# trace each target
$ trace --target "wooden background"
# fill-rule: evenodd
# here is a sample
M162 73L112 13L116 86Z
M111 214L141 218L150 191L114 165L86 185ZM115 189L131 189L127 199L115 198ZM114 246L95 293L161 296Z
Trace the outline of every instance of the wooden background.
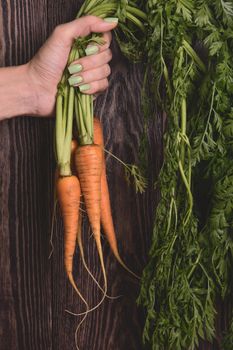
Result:
M54 248L52 258L48 259L51 250L50 237L53 206L53 175L55 166L53 154L53 137L54 119L22 117L0 122L0 311L0 350L75 350L74 333L80 319L66 313L65 308L77 313L84 310L84 306L79 300L68 283L63 269L63 239L62 222L57 208L53 240ZM152 228L154 209L159 196L153 190L153 182L156 177L161 160L162 148L161 144L162 124L159 114L151 124L149 135L150 147L149 161L153 164L149 172L149 188L145 195L136 195L134 189L126 184L122 167L112 158L107 157L107 168L111 194L113 214L121 254L128 265L136 272L140 274L146 262ZM134 304L139 290L139 284L117 264L105 240L103 239L104 252L109 288L108 294L113 296L122 295L118 300L106 299L99 309L89 315L79 331L78 342L81 350L142 350L141 338L144 319L143 311ZM129 64L120 54L115 44L113 50L112 74L108 91L96 100L96 114L101 118L104 128L106 148L128 163L138 162L138 149L142 133L143 123L140 102L140 90L142 82L141 66ZM56 25L73 19L83 1L71 0L2 0L0 8L0 66L18 65L27 62L44 42ZM75 259L75 273L78 285L90 305L95 305L101 297L101 293L84 270L78 254ZM84 223L85 245L85 252L89 266L97 279L103 282L95 245ZM225 327L225 316L220 314L218 329ZM200 349L207 350L220 348L216 346L203 344Z

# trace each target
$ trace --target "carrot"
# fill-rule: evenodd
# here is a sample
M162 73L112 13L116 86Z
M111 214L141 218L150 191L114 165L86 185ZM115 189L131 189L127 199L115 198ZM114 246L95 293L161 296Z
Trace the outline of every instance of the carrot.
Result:
M76 238L78 227L79 214L80 198L80 184L78 178L75 176L69 176L65 177L59 177L57 181L57 193L58 199L60 206L62 215L65 234L64 241L64 257L65 269L70 282L73 287L88 308L85 300L79 291L74 281L73 274L73 260L76 244Z
M114 228L111 210L110 198L108 186L106 173L106 169L105 158L103 160L101 180L101 222L104 232L109 243L111 249L115 257L122 266L123 267L136 278L141 278L132 271L127 267L120 256L117 244L116 236ZM94 142L103 148L104 146L104 141L102 129L100 121L96 118L94 118Z
M65 234L64 243L64 255L65 269L70 282L74 289L86 306L86 311L82 313L84 316L76 328L75 335L75 342L77 350L79 350L78 341L78 332L82 324L85 320L88 314L89 306L77 287L73 277L73 259L75 251L76 243L76 239L77 233L79 226L79 221L80 217L79 213L80 201L80 197L81 193L79 179L75 176L70 176L66 177L57 177L57 195L61 210L62 214ZM77 142L74 140L72 140L71 147L71 166L73 167L73 161L74 153L77 148Z
M104 293L104 291L95 278L88 267L85 259L82 241L82 213L83 209L81 207L81 200L80 202L78 226L77 237L77 241L79 248L81 256L81 257L84 267L93 280L97 285L102 292ZM78 145L77 141L73 139L72 141L71 148L71 166L73 174L75 171L77 174L75 167L75 153L78 147Z
M101 190L101 179L103 156L103 152L101 148L97 145L91 145L81 146L77 148L76 153L75 162L78 175L81 187L82 192L84 199L89 220L94 235L99 241L100 233L100 212Z
M55 170L54 179L54 204L51 229L50 241L51 247L51 251L49 256L49 260L50 259L53 253L54 249L53 241L53 237L54 225L56 217L56 210L58 201L57 196L57 188L56 190L58 180L59 178L59 171L58 166ZM74 173L74 163L73 159L74 157L74 153L77 147L77 141L73 139L71 143L71 163L72 173Z
M88 312L92 311L98 307L102 302L106 296L107 292L107 281L105 268L104 263L102 247L101 243L100 224L100 214L101 192L101 180L103 157L103 150L100 146L93 144L89 145L79 146L76 151L75 162L76 168L80 183L82 193L84 198L86 209L90 224L94 237L96 243L104 278L104 294L102 299L100 303Z
M95 278L88 267L85 259L83 246L82 239L82 213L80 213L79 218L79 226L77 236L77 241L79 248L81 257L84 267L93 280L97 285L102 292L104 293L104 291Z
M86 307L86 311L81 314L84 316L78 325L75 332L75 342L77 350L79 350L77 336L79 328L86 318L89 311L89 306L77 287L73 277L73 259L75 251L76 243L76 239L78 228L79 217L80 195L80 185L79 180L76 176L72 176L60 177L57 180L57 195L61 210L62 215L65 234L64 243L64 257L65 269L70 282L76 292L84 303Z

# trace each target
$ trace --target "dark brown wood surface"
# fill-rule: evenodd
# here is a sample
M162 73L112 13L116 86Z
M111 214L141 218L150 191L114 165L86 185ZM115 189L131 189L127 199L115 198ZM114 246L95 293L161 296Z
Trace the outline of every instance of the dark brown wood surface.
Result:
M66 309L78 313L84 311L84 306L70 286L65 275L63 265L63 229L58 207L57 209L53 239L54 249L52 257L48 259L51 250L50 237L54 202L53 193L53 177L55 165L53 153L53 137L54 119L22 117L0 122L0 303L0 350L75 350L74 337L75 329L81 318L72 316L65 312ZM150 241L157 195L153 190L153 182L158 172L162 152L161 143L161 119L159 115L152 123L149 136L150 148L149 160L153 165L149 172L149 187L145 195L136 195L133 187L129 187L124 178L124 171L118 162L107 155L107 170L111 194L113 215L121 254L128 265L140 275L145 264ZM139 350L143 348L141 342L144 319L143 311L134 304L139 290L138 282L121 268L110 252L107 242L103 239L103 247L109 287L108 294L112 296L122 295L120 299L108 299L94 312L88 315L78 334L79 350ZM138 161L138 152L143 126L143 121L140 102L140 92L142 80L141 66L129 64L120 54L114 45L114 58L112 64L112 74L108 91L97 99L95 109L103 124L106 143L106 148L127 163L134 163ZM75 0L2 0L0 8L0 66L7 66L23 64L31 58L53 30L56 25L73 19L82 2ZM75 259L75 276L80 289L90 305L94 306L101 298L102 294L85 271L77 253ZM103 284L101 271L95 245L85 221L83 229L87 262L94 276ZM204 344L202 349L218 349L210 345Z

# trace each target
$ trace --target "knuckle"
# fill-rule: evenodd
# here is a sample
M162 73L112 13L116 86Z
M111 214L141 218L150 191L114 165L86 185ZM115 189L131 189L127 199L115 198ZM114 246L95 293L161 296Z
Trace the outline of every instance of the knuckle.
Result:
M90 93L93 94L100 92L99 91L98 84L94 83L92 83L92 85Z
M64 24L56 26L53 32L53 37L55 38L56 42L62 45L66 45L65 46L69 43L69 40L70 34L66 25Z
M54 35L58 37L60 37L62 35L63 31L64 30L63 25L60 25L56 26L53 32Z
M108 76L111 74L111 69L109 65L107 63L105 66L105 75Z
M111 49L106 50L109 51L107 53L109 61L112 60L112 55L113 57Z
M112 39L112 33L110 32L108 32L109 44L111 43Z
M97 93L105 91L108 88L109 84L107 77L106 79L100 80L102 81L97 81L93 84L92 93Z
M96 66L98 62L98 58L94 55L92 56L87 56L80 58L78 63L79 63L83 66L83 70L86 71L92 69Z
M105 62L109 62L110 61L109 54L109 49L108 49L104 51L103 54L103 61Z
M87 56L88 63L89 63L88 65L91 69L92 65L93 67L97 66L98 62L98 55L94 55L92 56Z
M104 79L102 83L102 87L104 90L108 88L109 87L109 83L108 79Z

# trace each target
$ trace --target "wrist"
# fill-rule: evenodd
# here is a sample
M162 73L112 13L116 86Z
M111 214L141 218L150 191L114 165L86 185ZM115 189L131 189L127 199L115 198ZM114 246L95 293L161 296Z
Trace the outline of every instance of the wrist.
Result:
M15 116L30 115L36 115L36 102L35 93L33 87L31 86L28 71L28 65L26 64L21 66L1 68L0 71L0 103L1 107L0 112L0 120L10 118Z
M28 63L22 66L22 73L25 78L25 82L24 101L24 108L26 112L25 115L29 115L33 116L38 115L37 100L36 90L36 86L31 79L30 74L30 70L29 63Z
M58 82L53 79L49 74L50 73L46 74L46 70L39 64L34 62L34 59L27 63L26 67L28 80L28 84L29 88L32 92L33 109L34 111L33 115L40 116L51 116L54 111L55 101L56 101L57 85Z
M33 116L38 115L37 101L36 94L36 86L33 82L30 77L30 74L29 63L16 67L20 69L19 75L20 73L22 81L21 87L22 89L21 97L22 105L22 110L21 115L26 115Z

